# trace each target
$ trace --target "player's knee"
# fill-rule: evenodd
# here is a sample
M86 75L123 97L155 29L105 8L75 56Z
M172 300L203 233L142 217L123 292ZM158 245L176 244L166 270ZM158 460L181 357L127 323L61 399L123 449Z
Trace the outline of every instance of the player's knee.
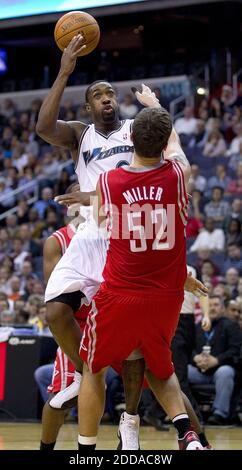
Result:
M49 326L51 326L58 322L59 322L65 319L71 318L73 314L69 306L66 305L62 303L54 302L49 302L48 304L47 302L46 320Z

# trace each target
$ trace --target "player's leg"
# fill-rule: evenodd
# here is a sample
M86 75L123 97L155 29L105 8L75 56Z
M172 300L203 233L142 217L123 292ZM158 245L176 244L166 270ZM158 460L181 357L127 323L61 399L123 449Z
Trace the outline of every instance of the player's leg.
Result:
M42 428L41 437L40 450L47 451L54 450L54 449L60 428L63 425L66 412L66 410L57 410L52 408L49 404L49 399L45 404L42 413Z
M189 385L188 376L188 365L191 361L191 356L194 348L195 334L194 314L181 314L179 320L178 326L171 344L172 358L175 370L181 389L188 398L192 405L195 411L201 422L202 417L196 401L193 396Z
M208 441L205 433L198 418L192 405L188 397L182 391L182 395L186 410L190 420L191 424L192 427L198 436L203 447L208 450L213 448L212 447Z
M60 407L60 398L57 399L58 395L63 393L73 382L75 369L72 363L59 347L57 350L55 362L52 366L52 372L49 376L49 380L45 390L50 394L44 406L42 414L42 428L40 450L53 450L55 445L60 428L64 422L66 410L77 404L77 397L74 399L62 401L62 405ZM52 405L52 401L56 401L57 407L55 409Z
M74 312L77 311L80 305L82 295L80 291L76 292L63 294L52 300L47 302L47 313L46 318L50 329L54 337L61 348L70 359L72 362L76 370L80 373L82 372L82 361L79 355L80 342L82 335L80 327L74 317Z
M129 449L139 449L139 429L140 419L138 413L138 407L142 391L144 377L145 363L139 352L135 352L130 355L129 360L124 361L122 367L122 375L124 387L126 407L126 411L121 414L118 432L119 444L118 449L128 450ZM140 357L137 360L136 357Z
M158 301L149 301L149 318L142 313L147 324L141 326L140 334L142 337L142 344L140 348L142 352L147 366L146 373L146 377L151 388L158 401L172 421L178 433L178 438L179 448L189 450L202 449L202 446L196 433L191 430L190 422L181 393L180 386L174 371L170 346L177 326L180 311L183 300L183 294L174 296L164 295ZM143 306L144 312L148 310ZM148 320L152 317L152 323Z
M84 364L83 375L78 398L79 431L78 442L78 450L95 450L99 425L104 412L105 400L105 376L106 368L97 373L93 374L90 372L86 364Z
M202 449L202 446L196 433L192 432L189 418L183 401L179 384L175 374L174 373L167 379L158 379L148 368L146 371L146 377L152 390L158 401L172 421L177 431L179 447L182 450L195 450Z

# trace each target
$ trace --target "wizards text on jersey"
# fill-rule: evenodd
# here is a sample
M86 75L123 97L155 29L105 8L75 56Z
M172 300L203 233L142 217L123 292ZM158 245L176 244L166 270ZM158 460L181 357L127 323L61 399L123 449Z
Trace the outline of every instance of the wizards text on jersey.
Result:
M91 153L88 149L88 151L83 152L83 156L86 166L93 160L102 160L117 154L132 152L134 151L134 147L129 145L121 145L123 146L118 146L102 151L102 147L94 148Z

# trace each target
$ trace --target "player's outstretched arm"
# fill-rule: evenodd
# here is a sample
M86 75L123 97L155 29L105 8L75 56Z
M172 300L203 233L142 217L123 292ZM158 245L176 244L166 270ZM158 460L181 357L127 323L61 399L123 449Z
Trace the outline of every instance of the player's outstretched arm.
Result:
M179 162L183 170L186 185L188 183L191 171L190 164L181 146L179 137L176 131L173 126L171 134L169 138L167 146L164 152L164 158L167 160L174 160Z
M83 44L83 37L79 35L72 39L68 46L64 51L62 56L60 69L57 77L52 87L46 97L42 105L40 110L36 127L37 134L46 141L51 144L67 148L71 151L77 150L80 136L86 126L85 124L78 121L68 122L58 120L61 99L69 77L75 68L77 57L81 50L85 47Z

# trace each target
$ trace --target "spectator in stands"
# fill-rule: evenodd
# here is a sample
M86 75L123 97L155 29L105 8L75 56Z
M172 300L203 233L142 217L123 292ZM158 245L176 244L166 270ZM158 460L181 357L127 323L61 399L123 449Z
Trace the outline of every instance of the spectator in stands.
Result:
M231 112L234 105L235 100L235 96L233 92L233 88L229 85L225 84L226 85L223 85L221 93L220 101L222 109L222 113Z
M36 202L35 203L33 207L37 210L40 218L43 219L45 212L48 206L54 206L55 208L56 204L53 201L53 192L52 188L48 187L46 187L42 190L41 195L41 199Z
M219 100L213 97L210 103L209 112L210 117L215 118L221 119L222 117L222 115L221 104Z
M227 286L229 290L230 296L231 299L235 299L238 295L238 289L239 273L237 269L233 268L229 268L226 272L226 276L225 274Z
M134 102L133 96L130 94L126 94L124 97L123 101L121 102L119 107L121 120L122 119L133 119L136 115L138 111L138 107Z
M240 220L235 218L231 218L229 223L228 226L226 237L226 240L227 246L231 244L236 244L240 246L242 246L242 237L241 226L241 222Z
M206 187L207 182L206 181L205 177L200 174L200 170L198 165L196 164L192 164L191 167L191 173L189 181L189 191L193 191L195 189L203 193Z
M193 199L192 201L193 202L189 204L188 209L188 219L186 227L186 235L187 239L193 238L197 237L203 225L200 219L200 215L199 208L197 208L196 203Z
M175 129L179 135L183 134L191 136L191 135L195 133L196 129L197 120L194 116L194 112L192 107L188 106L187 105L184 109L184 117L180 118L176 120L174 125Z
M46 307L43 303L42 305L39 305L38 308L37 315L29 320L29 324L35 325L36 329L38 334L46 336L52 336L52 335L49 329L48 325L46 321Z
M37 188L37 182L35 178L35 176L31 167L27 166L23 168L21 177L19 180L18 188L20 189L21 187L22 191L21 196L26 198L34 194L34 192ZM27 185L26 189L23 188Z
M191 196L192 196L189 202L190 208L190 215L194 217L198 220L202 220L204 219L203 208L203 200L201 191L195 189L191 191Z
M225 302L227 302L230 298L230 292L228 287L226 284L225 278L223 282L220 280L217 285L213 288L213 295L221 298Z
M30 153L34 155L34 157L37 157L39 153L39 146L38 142L32 138L29 130L23 130L21 136L21 142L23 143L25 150L25 151L28 155Z
M230 195L237 194L239 195L242 194L242 161L238 166L236 174L236 179L232 180L229 184L226 189L226 193Z
M23 293L26 287L28 277L31 275L35 278L37 279L37 277L35 273L33 273L33 267L31 262L29 261L24 261L20 274L20 289Z
M206 130L209 135L214 131L220 131L221 126L221 122L219 118L209 118L206 124Z
M236 136L232 141L226 153L227 156L232 156L230 155L238 154L239 152L240 145L242 141L242 122L238 122L234 127L234 132Z
M1 111L0 113L7 119L8 119L15 115L16 111L16 107L14 103L10 98L5 98L1 107Z
M205 122L201 119L197 119L197 121L195 131L189 143L189 148L203 149L207 141L208 135L207 130L206 132Z
M215 172L215 176L210 177L208 181L208 191L206 191L206 197L211 197L211 190L215 187L219 187L225 190L229 184L231 180L231 179L227 174L225 166L221 164L220 164L216 166Z
M239 277L238 286L238 297L237 295L236 300L239 304L242 312L242 276L240 279Z
M203 151L203 155L211 157L223 156L226 151L226 144L224 139L222 135L219 131L212 131L209 135L205 146Z
M229 206L228 202L223 200L223 196L224 192L222 188L220 187L214 187L212 191L212 201L205 205L204 210L206 217L208 217L213 218L216 223L216 227L221 227L224 220L229 214L230 207Z
M238 271L241 276L242 274L242 263L241 252L241 248L238 244L234 243L230 243L228 246L228 256L224 263L223 267L223 271L224 273L230 269L230 268L234 268Z
M29 207L26 198L23 197L18 201L17 206L17 212L16 212L19 224L24 224L28 222L29 220L29 215L28 217L29 211Z
M10 189L14 190L18 188L19 180L19 173L16 167L10 166L5 174L4 173L3 171L3 176L7 177L6 178L6 186L12 188ZM11 164L12 166L12 162L10 162Z
M191 252L195 252L202 249L207 249L211 251L223 251L225 244L225 236L223 230L219 229L220 228L215 228L215 222L213 218L209 217L205 219L205 228L201 231L193 244L190 249Z
M0 178L0 213L2 213L6 211L13 206L14 206L15 201L15 197L12 194L12 189L6 186L5 180L4 178Z
M0 318L0 322L1 326L13 326L15 322L15 313L13 311L7 310L5 310L1 312Z
M5 228L1 228L0 231L0 240L1 244L0 253L2 253L5 255L9 254L11 251L11 243L9 234L7 229Z
M57 184L55 186L55 192L58 196L59 195L65 194L66 190L70 185L71 183L70 176L67 170L65 169L63 169L60 174L58 180Z
M203 283L206 282L210 282L214 285L215 284L217 279L215 273L216 275L216 268L214 264L209 259L203 261L201 267L201 279Z
M32 239L32 234L30 228L28 224L21 224L19 228L18 235L21 240L22 240L23 246L23 250L31 254L32 257L41 256L42 252L42 250L40 244L36 242L36 241Z
M239 164L241 164L242 162L242 139L241 142L239 144L239 152L232 155L229 161L228 166L230 168L236 172L238 168Z
M230 402L234 386L235 370L234 366L235 360L240 355L241 337L239 327L236 323L224 317L224 305L222 299L218 297L212 297L210 300L210 307L209 312L212 325L210 332L204 332L201 327L201 322L196 327L196 347L193 356L193 364L189 365L188 374L190 383L195 384L215 384L215 399L213 403L213 413L208 420L209 424L217 425L226 424L229 418ZM207 354L203 353L203 346L208 345L211 347L211 353Z
M51 152L46 152L44 155L42 162L41 169L41 175L45 176L47 179L52 177L58 175L60 168L60 164L56 158L55 158Z
M19 277L15 276L13 276L10 280L10 294L8 295L8 299L15 301L20 299L21 298L20 285L20 281Z
M19 274L22 268L23 263L26 259L26 258L30 256L30 253L26 251L24 251L23 247L23 243L20 237L15 237L13 240L13 250L11 253L11 258L13 259L14 263L14 267L15 273Z
M235 300L230 300L228 303L225 313L225 316L231 320L238 322L241 311L240 304Z

